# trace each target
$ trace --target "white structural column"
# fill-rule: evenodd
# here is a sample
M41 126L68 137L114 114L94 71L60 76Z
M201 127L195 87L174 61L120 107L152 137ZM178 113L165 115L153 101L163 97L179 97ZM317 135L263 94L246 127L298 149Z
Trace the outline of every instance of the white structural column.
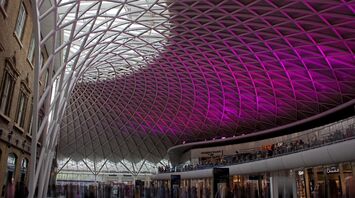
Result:
M36 0L32 0L33 25L33 33L35 41L34 57L36 66L34 70L34 83L33 110L32 115L33 113L32 122L32 132L31 155L30 168L29 191L29 197L33 197L35 189L35 187L37 182L35 178L36 172L37 150L37 139L38 117L38 113L37 108L38 110L39 90L39 69L38 65L40 58L40 49L39 45L40 41L40 25L38 19L39 12Z
M34 197L37 191L37 197L46 197L48 182L57 143L59 138L60 126L71 91L78 82L84 83L93 82L100 78L100 80L109 80L141 69L156 55L166 41L166 34L169 26L168 21L169 15L166 11L165 1L151 0L123 1L119 0L99 1L55 0L51 1L41 0L32 0L33 20L33 33L35 40L35 57L33 104L31 158L29 190L29 197ZM40 66L41 55L45 45L49 57ZM45 79L48 81L41 84L39 83Z
M353 26L354 1L221 1L205 0L201 1L157 0L32 0L35 46L35 62L33 96L33 135L30 177L30 197L34 197L36 187L39 196L45 197L48 176L57 143L60 137L57 157L63 159L69 157L75 161L86 159L97 161L108 160L114 162L128 161L124 165L139 173L139 166L135 167L131 164L146 158L148 162L157 162L165 158L168 147L188 141L215 140L215 137L237 138L241 135L259 135L255 131L290 123L299 124L299 120L308 118L313 115L321 116L321 112L341 105L355 98L355 81L354 54L352 48L354 30ZM39 65L44 47L48 55L43 65ZM258 133L265 134L290 125L286 125ZM37 152L39 139L41 147Z
M61 60L62 52L56 48L60 44L61 38L61 32L56 30L56 23L51 24L51 31L45 30L41 27L41 23L48 23L48 21L57 21L57 9L56 0L52 6L48 1L43 1L32 0L33 18L34 27L33 32L35 39L35 60L34 87L32 136L31 155L31 164L29 186L29 197L33 197L37 188L37 197L46 197L47 186L53 159L55 155L55 147L57 143L60 128L59 126L60 120L64 112L63 110L66 105L66 99L68 95L72 79L65 76L65 71ZM40 66L41 50L45 44L50 50L48 59ZM42 95L39 82L46 77L47 74L47 79ZM41 137L42 141L41 151L37 152L38 144ZM40 110L43 115L41 124L39 122L39 114ZM40 10L49 10L45 12L40 12Z

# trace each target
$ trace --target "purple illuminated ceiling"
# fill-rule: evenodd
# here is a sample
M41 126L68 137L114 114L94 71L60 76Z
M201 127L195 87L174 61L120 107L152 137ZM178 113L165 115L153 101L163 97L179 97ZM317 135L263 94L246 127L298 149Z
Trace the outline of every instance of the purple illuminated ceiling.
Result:
M192 141L251 133L300 120L337 106L355 98L355 38L354 1L221 1L179 1L172 2L169 6L172 25L165 49L151 63L141 70L110 80L101 80L79 83L73 93L63 121L59 146L62 155L74 155L79 152L81 156L109 158L114 160L122 159L137 160L144 158L155 161L165 157L167 148L185 141Z

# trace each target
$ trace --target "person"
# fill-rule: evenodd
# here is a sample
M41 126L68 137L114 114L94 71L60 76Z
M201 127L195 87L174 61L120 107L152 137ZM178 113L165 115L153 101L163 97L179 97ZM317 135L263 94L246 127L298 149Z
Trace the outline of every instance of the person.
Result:
M204 192L205 196L206 197L210 197L211 195L211 190L209 186L208 185L205 189L205 194Z
M180 187L180 191L179 195L181 195L178 197L183 198L187 198L186 191L185 190L185 186L181 186L183 187Z
M15 189L16 185L14 183L14 178L12 177L11 176L7 185L6 198L15 198Z
M29 193L28 187L25 185L25 197L27 197Z
M26 189L25 185L23 181L22 181L17 185L16 186L15 197L18 198L22 198L27 197Z
M215 196L213 197L218 198L226 198L227 194L226 196L227 185L223 183L218 183L217 186L217 192L215 192Z
M81 198L79 191L80 190L77 190L76 197L77 198Z

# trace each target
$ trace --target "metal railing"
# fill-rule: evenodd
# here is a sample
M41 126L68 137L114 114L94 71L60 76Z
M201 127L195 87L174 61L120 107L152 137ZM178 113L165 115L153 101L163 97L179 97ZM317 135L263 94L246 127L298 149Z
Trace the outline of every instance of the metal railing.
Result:
M285 140L281 141L276 141L271 144L262 145L245 149L236 150L235 155L225 155L221 157L215 157L205 161L201 161L197 164L181 164L174 167L158 167L158 173L180 172L204 169L216 167L240 164L254 161L267 159L299 152L345 141L355 138L355 117L350 118L320 127L300 132L296 136L294 134L278 137ZM258 142L264 141L263 139ZM270 138L271 141L274 138Z

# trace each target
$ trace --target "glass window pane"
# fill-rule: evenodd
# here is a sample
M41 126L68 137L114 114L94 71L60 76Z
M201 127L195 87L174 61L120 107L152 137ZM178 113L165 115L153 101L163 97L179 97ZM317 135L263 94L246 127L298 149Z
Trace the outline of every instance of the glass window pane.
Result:
M1 8L6 9L7 5L8 1L7 3L8 0L0 0L0 7L3 7Z
M18 109L17 122L20 126L21 127L25 126L24 125L24 120L26 105L27 99L26 95L22 92L20 93L19 104Z
M27 57L31 64L32 63L33 65L34 50L35 45L34 44L34 40L32 37L28 52L28 57Z
M21 39L22 39L23 32L24 26L26 19L26 13L25 8L23 3L21 3L19 12L16 24L16 27L15 32L18 38Z
M7 161L8 167L14 167L16 164L16 156L12 153L10 153L8 157L8 160Z
M0 111L6 115L8 114L8 108L10 101L11 90L13 85L13 80L9 73L5 71L5 78L2 90L1 99Z

